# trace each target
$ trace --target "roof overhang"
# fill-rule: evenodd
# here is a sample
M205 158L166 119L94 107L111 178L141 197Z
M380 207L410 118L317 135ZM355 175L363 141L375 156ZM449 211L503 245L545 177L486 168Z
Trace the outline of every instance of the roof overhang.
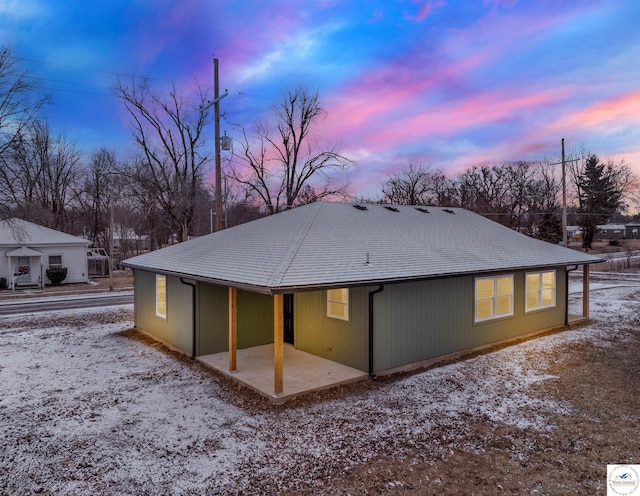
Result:
M277 294L268 287L255 285L239 282L213 278L199 275L154 268L133 264L123 261L121 265L137 270L158 274L177 277L188 280L202 282L235 288L252 292L270 295Z
M254 285L237 281L225 280L199 275L152 268L126 262L121 262L124 266L143 271L177 277L184 279L235 288L246 291L268 295L318 291L332 289L360 287L423 281L457 277L510 272L516 271L542 269L555 267L589 265L595 263L604 263L605 259L597 259L588 261L571 262L532 266L519 266L491 269L483 271L467 272L469 271L452 272L405 277L398 277L383 279L377 278L349 281L323 282L286 286L268 286Z
M5 253L7 257L42 257L43 253L33 249L26 247L20 247L13 250L9 251Z

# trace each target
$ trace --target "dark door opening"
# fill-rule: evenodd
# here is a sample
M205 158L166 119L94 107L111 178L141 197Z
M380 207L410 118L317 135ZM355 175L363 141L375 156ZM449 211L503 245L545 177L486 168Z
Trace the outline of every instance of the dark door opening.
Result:
M284 343L294 344L294 294L283 294L283 303L284 333Z

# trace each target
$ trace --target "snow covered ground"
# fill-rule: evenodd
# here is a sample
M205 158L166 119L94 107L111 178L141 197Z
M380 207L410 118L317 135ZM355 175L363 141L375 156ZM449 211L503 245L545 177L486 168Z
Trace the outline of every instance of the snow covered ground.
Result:
M571 414L572 404L540 394L535 386L555 378L547 369L576 344L588 342L605 347L620 325L638 316L640 288L627 282L592 293L593 324L543 337L463 361L418 373L318 394L277 407L199 365L133 333L131 306L9 317L0 322L0 494L279 494L305 487L318 494L336 494L329 481L377 458L401 459L409 451L428 453L431 458L446 457L452 446L473 454L486 449L466 433L475 421L534 432L554 433L553 415Z

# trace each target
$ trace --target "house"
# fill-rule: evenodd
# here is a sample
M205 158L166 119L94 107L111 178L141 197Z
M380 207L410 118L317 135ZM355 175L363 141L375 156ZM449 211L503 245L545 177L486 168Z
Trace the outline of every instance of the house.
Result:
M626 230L625 225L621 224L607 224L596 226L595 238L604 240L621 239L625 238Z
M423 364L428 361L562 326L569 321L568 303L568 271L583 268L585 291L582 317L588 316L588 267L602 259L525 236L465 209L316 202L123 261L123 265L134 268L135 292L135 326L174 348L206 361L206 356L228 355L228 372L240 371L242 364L237 361L239 350L268 345L273 348L273 398L284 393L283 350L298 350L373 376Z
M636 221L628 223L625 226L625 238L628 239L636 239L640 238L640 222Z
M0 221L0 278L5 279L9 288L13 289L23 286L43 286L51 283L46 274L46 269L66 267L68 272L64 283L88 282L87 257L87 246L91 243L83 238L74 236L17 218Z
M119 225L114 228L114 236L113 240L114 246L114 250L124 254L139 254L144 251L148 251L150 247L150 239L148 235L138 235L134 229Z
M582 238L582 228L579 226L567 226L567 237L571 240L578 240Z

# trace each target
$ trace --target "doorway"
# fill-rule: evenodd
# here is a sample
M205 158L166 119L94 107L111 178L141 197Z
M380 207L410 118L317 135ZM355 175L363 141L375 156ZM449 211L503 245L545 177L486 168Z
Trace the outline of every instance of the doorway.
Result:
M15 280L16 284L31 284L31 275L30 258L27 256L19 256L17 262L16 274L17 276Z
M294 294L283 294L283 309L284 331L284 342L293 345L294 343Z

